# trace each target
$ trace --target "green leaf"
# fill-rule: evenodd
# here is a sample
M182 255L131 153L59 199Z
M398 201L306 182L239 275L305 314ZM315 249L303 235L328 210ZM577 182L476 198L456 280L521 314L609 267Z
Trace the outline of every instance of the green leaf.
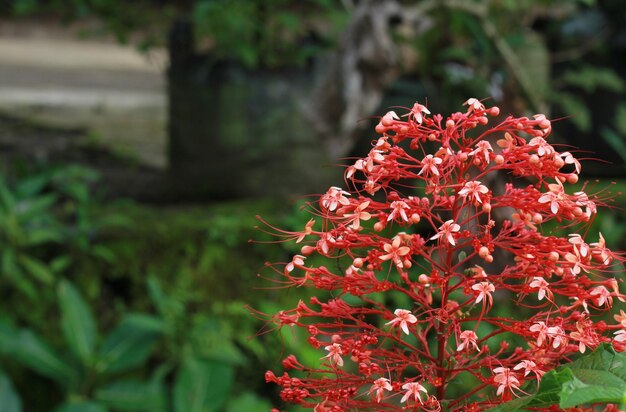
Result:
M174 389L174 412L209 412L218 411L229 397L229 393L234 381L234 371L232 366L221 362L201 360L193 357L188 357L183 362L183 364L176 378Z
M15 335L16 335L16 331L12 323L8 319L0 318L0 354L9 354L13 344L13 340Z
M522 397L505 403L489 409L485 412L510 412L525 411L524 407L527 406L531 399L531 397Z
M590 131L592 126L590 112L584 101L572 94L568 93L559 93L555 95L556 101L563 109L567 115L571 116L571 120L578 129L585 132Z
M467 253L464 251L460 251L458 257L458 262L460 262L464 261L467 257Z
M97 335L96 327L94 319L90 309L76 288L69 281L63 280L59 283L58 290L58 296L61 313L61 325L64 336L69 347L76 356L85 363L88 363L92 356Z
M41 193L46 186L49 182L50 178L47 174L37 174L37 175L21 178L18 182L15 188L15 192L20 198L24 198L33 197Z
M21 400L19 396L16 392L11 382L7 376L0 370L0 412L22 412L22 407Z
M24 276L23 272L19 266L17 265L15 251L9 248L7 248L2 251L1 265L3 274L23 293L30 299L35 299L37 292L28 278Z
M563 368L561 371L554 370L550 371L543 376L539 388L538 393L534 396L530 405L540 407L557 404L560 398L559 396L562 386L566 383L575 378L570 368Z
M271 409L272 407L271 403L267 400L262 398L251 392L246 392L241 395L233 398L228 404L226 410L231 411L261 412L265 412Z
M50 262L50 269L52 272L57 274L63 272L69 267L72 262L72 258L71 257L66 255L62 255L55 258Z
M50 195L40 196L32 198L27 198L17 203L16 210L19 214L19 217L22 222L43 219L50 217L50 210L52 206L57 200L57 196L51 193Z
M12 356L12 358L23 365L44 376L51 378L64 387L70 386L77 381L77 373L58 356L49 346L30 330L22 330L11 336L6 336L0 333L0 347Z
M95 398L106 406L123 411L148 411L153 412L165 410L166 401L164 388L157 382L142 382L134 380L128 380L112 383L96 391Z
M577 70L567 70L563 76L563 81L570 85L578 87L589 93L594 91L599 88L620 93L624 91L625 87L624 81L620 77L613 69L606 67L598 67L587 65Z
M568 408L589 403L617 403L626 402L626 388L610 387L599 385L588 385L575 378L570 382L565 383L561 392L561 400L559 404L560 408Z
M0 202L4 210L12 210L15 206L16 200L14 196L9 189L4 178L0 176Z
M107 409L102 405L98 403L86 401L87 402L70 403L66 403L55 409L55 412L107 412Z
M615 113L615 126L618 132L623 135L626 135L626 103L620 103L617 107Z
M61 231L50 228L39 228L35 229L29 229L28 233L28 237L21 243L24 246L36 246L48 243L57 242L61 242L63 238L63 235Z
M156 318L146 315L127 315L120 323L106 338L99 352L98 370L108 374L122 372L137 366L144 362L150 354L158 338L162 333L164 329L164 323Z
M163 316L167 314L167 308L170 303L168 296L164 293L160 283L155 277L151 276L147 279L148 292L150 297L159 314Z
M616 134L612 129L604 127L600 132L603 139L609 144L616 154L618 154L622 159L626 161L626 142L623 136Z
M575 361L562 366L556 370L550 371L543 376L541 384L537 393L508 402L487 410L491 412L522 411L525 407L542 408L557 404L562 408L569 408L584 404L603 403L614 403L623 404L626 400L626 354L618 353L608 344L602 344L592 353L582 357Z
M49 286L54 280L54 275L47 266L42 262L29 256L24 254L18 255L18 260L29 273L36 279Z
M576 378L564 384L561 394L560 408L573 407L585 403L622 403L626 401L626 354L618 353L608 344L603 344L592 353L577 360L568 365Z

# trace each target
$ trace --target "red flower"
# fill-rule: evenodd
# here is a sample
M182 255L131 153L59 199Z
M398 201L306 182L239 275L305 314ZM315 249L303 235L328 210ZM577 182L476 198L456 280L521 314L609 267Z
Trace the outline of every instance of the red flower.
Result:
M601 234L597 243L586 240L590 220L608 201L606 195L589 193L567 186L577 181L581 168L572 151L558 153L558 146L550 145L551 122L543 116L510 117L489 126L490 117L499 116L499 110L471 97L465 103L468 109L445 118L417 103L402 116L390 111L380 119L370 153L346 169L347 190L332 186L309 211L314 217L298 233L274 229L278 237L301 245L300 254L275 268L278 287L308 287L317 289L310 301L268 317L278 327L302 328L308 335L307 343L320 354L322 361L307 365L290 356L283 361L285 370L296 370L299 378L266 372L266 380L281 387L281 399L317 411L393 411L407 409L456 412L484 410L512 398L527 381L538 383L544 373L567 361L571 356L610 341L617 350L626 350L626 314L621 310L610 325L598 319L626 296L619 291L614 264L624 262L624 255L610 250ZM477 380L474 389L451 400L448 388L458 387L470 374ZM525 309L505 314L501 312L499 302L514 302ZM508 180L502 188L490 187L494 173Z

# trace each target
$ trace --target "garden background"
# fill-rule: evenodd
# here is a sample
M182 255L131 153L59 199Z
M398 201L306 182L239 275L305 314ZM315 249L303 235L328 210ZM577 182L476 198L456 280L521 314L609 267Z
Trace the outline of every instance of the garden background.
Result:
M626 4L620 0L538 1L195 0L175 1L71 0L0 0L0 411L253 411L266 411L281 404L275 387L264 384L263 375L290 352L305 361L317 362L321 355L302 344L305 338L286 329L280 333L249 314L246 304L270 314L306 296L307 291L274 289L264 262L288 262L298 249L256 230L256 214L277 227L300 231L308 219L300 210L309 193L321 193L330 185L342 186L341 165L368 152L377 118L391 107L426 101L431 112L456 112L468 97L487 98L508 115L544 113L553 119L553 138L560 144L573 146L583 160L583 181L619 193L626 185L624 163L626 156ZM591 230L601 231L613 250L626 250L624 197L618 197L613 209L599 215ZM508 301L498 301L504 314L515 310Z

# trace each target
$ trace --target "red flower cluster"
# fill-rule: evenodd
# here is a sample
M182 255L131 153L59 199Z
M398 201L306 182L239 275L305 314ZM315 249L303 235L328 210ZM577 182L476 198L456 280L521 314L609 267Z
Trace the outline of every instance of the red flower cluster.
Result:
M565 185L577 183L581 165L570 152L560 152L547 141L552 123L543 116L512 118L488 128L489 118L500 115L497 107L486 108L478 99L468 99L466 112L457 112L445 119L417 103L402 118L392 111L383 116L375 130L380 136L367 156L346 169L346 180L352 192L333 186L310 209L314 217L301 232L276 231L278 235L302 244L301 253L284 265L275 265L282 285L317 288L322 295L272 316L273 323L307 329L308 344L320 351L320 364L304 366L292 354L283 361L284 374L266 373L266 380L280 385L283 400L322 412L359 410L468 411L483 410L522 394L522 386L529 381L539 382L545 372L568 360L570 356L610 341L619 350L626 350L626 315L622 310L612 325L597 318L611 309L615 300L624 301L611 267L624 258L608 249L601 234L589 242L584 235L598 208L607 204L609 195L588 195L582 190L569 194ZM335 262L327 266L307 264L315 253ZM511 299L516 303L516 313L505 313L500 308Z

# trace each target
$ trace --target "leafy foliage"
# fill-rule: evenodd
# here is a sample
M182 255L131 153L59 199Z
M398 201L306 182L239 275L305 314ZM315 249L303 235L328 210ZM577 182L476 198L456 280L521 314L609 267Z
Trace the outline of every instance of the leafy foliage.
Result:
M116 381L106 375L112 372L123 372L137 367L146 360L152 350L161 331L155 324L159 322L144 315L143 322L132 321L136 318L128 314L122 324L127 327L122 337L116 329L106 337L100 351L96 351L98 339L95 320L89 307L80 294L71 283L62 279L58 288L58 300L61 312L61 326L66 345L69 349L69 353L63 353L46 342L35 332L29 329L16 329L6 321L0 326L0 353L37 373L52 379L68 394L80 395L81 399L94 399L88 405L82 404L79 409L112 407L118 410L158 410L155 406L162 393L162 389L159 385L124 380ZM66 408L75 409L80 407L69 402Z
M254 404L257 411L268 404L268 392L261 380L252 381L252 368L262 369L278 356L280 341L269 335L260 342L248 340L261 326L248 317L242 301L232 299L251 290L250 283L262 263L261 245L247 242L258 233L253 228L257 222L244 203L227 203L210 206L171 208L143 206L127 202L101 203L77 168L51 168L17 178L3 180L10 196L19 197L21 204L28 205L40 197L53 197L34 222L44 222L55 229L56 239L20 249L20 253L38 259L49 269L62 256L66 262L55 270L49 285L29 276L36 299L24 303L23 292L11 282L0 282L5 299L0 304L0 357L4 373L0 386L0 393L11 407L24 404L25 410L86 411L182 411L193 410L222 411ZM41 225L22 218L14 227L27 238L41 231ZM254 204L271 216L280 216L282 209L272 202L258 201ZM234 385L242 379L252 382L243 389ZM274 255L278 259L285 259L288 251L283 249ZM4 249L18 248L19 244L4 242ZM15 205L14 210L21 212L29 208ZM25 397L26 391L44 395ZM93 176L86 170L83 176Z
M338 34L338 30L347 19L347 13L335 5L333 1L323 0L311 0L297 4L288 0L199 0L193 5L193 18L199 34L212 40L215 46L214 52L218 58L236 60L251 68L284 66L304 63L306 59L327 48ZM314 25L324 20L329 30L321 33ZM319 37L323 36L321 40L312 41L310 37L313 32ZM329 21L336 23L328 26Z

